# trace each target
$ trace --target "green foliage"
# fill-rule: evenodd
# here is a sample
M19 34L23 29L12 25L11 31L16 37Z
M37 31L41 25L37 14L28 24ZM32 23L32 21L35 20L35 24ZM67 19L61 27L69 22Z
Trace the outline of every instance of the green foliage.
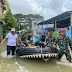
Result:
M3 31L4 35L3 33L4 37L5 37L5 33L10 31L12 27L13 29L14 27L17 31L18 29L18 27L16 23L15 19L12 14L10 8L6 13L3 20L4 20L4 24L5 23L3 28L4 30Z
M44 19L43 16L38 15L40 14L31 14L27 15L19 14L14 14L14 17L17 19L22 18L26 19L30 18L28 19L33 18L40 18Z
M16 20L17 25L18 24L22 23L25 24L20 26L21 30L24 29L28 30L28 26L31 31L32 24L32 22L31 18L39 18L43 19L43 16L38 15L40 14L34 14L36 15L32 14L27 15L19 14L15 14L13 15ZM23 21L27 21L25 22L29 24L27 24L23 23Z
M27 17L34 18L42 18L43 20L43 16L41 16L38 14L30 14L26 16L29 16Z
M9 5L7 1L5 1L5 4L8 11L10 9Z
M28 33L32 33L32 30L30 29L27 30Z
M21 24L21 29L23 29L27 30L28 29L27 26L29 25L24 25L26 24L22 25Z
M28 27L28 24L24 25L26 24L21 25L21 27L22 31L23 29L27 31L29 33L33 32L32 31L31 28Z
M53 35L55 36L56 39L59 35L60 34L56 31L54 33L53 31Z

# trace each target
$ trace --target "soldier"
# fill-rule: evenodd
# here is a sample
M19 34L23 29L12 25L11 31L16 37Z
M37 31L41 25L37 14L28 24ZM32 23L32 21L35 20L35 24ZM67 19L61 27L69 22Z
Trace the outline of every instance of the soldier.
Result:
M46 37L44 33L42 33L42 36L41 41L44 42L45 42L45 39Z
M27 35L29 41L30 41L32 36L31 33L28 33L28 37Z
M56 44L58 44L59 48L60 48L58 56L58 57L60 60L63 55L64 54L65 54L68 61L71 62L71 55L69 50L69 46L68 48L69 45L72 51L72 45L69 37L65 35L67 34L66 33L65 29L63 29L60 31L60 35L57 39Z
M52 31L50 31L49 34L48 38L46 40L47 45L52 46L55 48L56 48L56 43L55 42L56 40L52 33Z
M26 45L27 47L28 43L26 33L25 31L21 37L20 36L20 41L22 45Z
M20 38L23 34L23 31L22 30L19 36Z

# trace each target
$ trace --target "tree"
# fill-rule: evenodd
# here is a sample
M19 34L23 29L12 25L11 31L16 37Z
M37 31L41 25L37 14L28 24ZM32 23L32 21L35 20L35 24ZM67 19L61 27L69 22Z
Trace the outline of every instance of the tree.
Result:
M56 31L54 33L53 31L53 35L55 36L56 39L59 35L60 34Z
M14 27L17 31L18 29L18 25L17 27L16 21L12 14L10 8L6 13L3 20L4 20L4 24L5 23L3 28L4 28L3 32L4 34L3 34L5 38L5 34L5 33L10 31L12 27L13 29Z
M20 27L21 30L24 29L28 30L29 29L31 32L32 22L31 18L39 18L44 19L43 16L38 15L40 14L31 14L27 15L19 14L15 14L13 15L16 20L16 23L21 26ZM22 25L23 23L24 25ZM21 23L22 23L22 24L21 25ZM27 24L25 24L25 23L26 23ZM28 28L28 27L29 27L30 28Z

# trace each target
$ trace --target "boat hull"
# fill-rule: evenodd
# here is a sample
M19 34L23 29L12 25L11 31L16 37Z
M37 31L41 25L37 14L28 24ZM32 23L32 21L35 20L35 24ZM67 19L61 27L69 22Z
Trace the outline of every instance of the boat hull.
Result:
M58 50L59 49L48 46L43 47L45 48L39 47L28 47L21 46L17 47L17 50L16 51L17 55L21 57L22 58L52 58L50 57L54 58L57 57L58 51Z

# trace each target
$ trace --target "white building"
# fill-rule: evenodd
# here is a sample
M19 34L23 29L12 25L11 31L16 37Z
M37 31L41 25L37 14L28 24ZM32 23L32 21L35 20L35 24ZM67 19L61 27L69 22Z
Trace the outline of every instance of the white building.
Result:
M39 29L37 24L45 20L41 19L36 18L38 19L33 18L31 19L32 21L32 29L34 37L35 36L37 31L38 33L40 31L42 27L40 28Z

